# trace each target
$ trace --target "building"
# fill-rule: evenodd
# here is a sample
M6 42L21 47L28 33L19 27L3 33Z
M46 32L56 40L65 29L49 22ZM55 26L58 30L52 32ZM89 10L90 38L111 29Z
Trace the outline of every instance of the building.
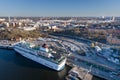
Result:
M28 31L36 30L36 28L34 27L23 27L23 30Z
M34 27L28 26L26 27L17 27L20 29L27 31L32 31L37 29Z
M7 26L5 27L8 27L10 26L9 22L5 22L3 23Z
M120 45L120 39L119 39L116 37L112 38L114 37L108 36L107 38L107 42L110 44Z
M0 18L0 22L4 22L6 20L4 18Z

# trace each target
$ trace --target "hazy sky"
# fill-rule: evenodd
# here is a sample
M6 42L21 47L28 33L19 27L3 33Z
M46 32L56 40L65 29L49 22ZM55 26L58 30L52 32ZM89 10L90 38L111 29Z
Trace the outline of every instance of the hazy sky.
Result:
M120 0L0 0L0 16L120 16Z

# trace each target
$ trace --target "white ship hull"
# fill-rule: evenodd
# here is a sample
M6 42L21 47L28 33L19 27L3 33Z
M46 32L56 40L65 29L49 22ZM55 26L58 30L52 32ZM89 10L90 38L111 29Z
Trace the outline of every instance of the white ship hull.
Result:
M61 62L60 64L55 64L57 63L52 62L41 57L34 54L31 54L29 50L23 48L18 46L16 46L15 45L14 50L23 56L36 62L50 68L55 70L58 71L62 70L65 66L66 59Z

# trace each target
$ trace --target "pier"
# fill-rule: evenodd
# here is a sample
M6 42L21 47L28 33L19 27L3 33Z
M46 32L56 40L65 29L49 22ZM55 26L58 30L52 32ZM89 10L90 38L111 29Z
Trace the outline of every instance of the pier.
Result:
M89 62L89 60L87 61L83 59L78 60L76 57L70 56L67 59L66 65L68 65L71 66L73 68L77 66L77 67L82 67L82 68L85 68L88 71L88 73L90 73L91 75L97 76L101 78L106 79L106 80L120 80L120 77L116 75L112 75L112 70L110 70L110 69L103 66L100 66L102 68L106 69L106 70L100 70L99 68L95 67L95 65L99 67L97 64L93 64L92 62L91 65L88 65L86 63ZM82 79L83 77L81 78ZM84 76L82 75L82 76ZM68 79L68 80L70 80ZM86 72L87 73L87 72ZM83 73L82 73L83 74ZM84 74L85 74L85 73ZM84 79L83 79L84 80Z
M15 41L2 40L0 40L0 48L3 49L13 49L13 44L14 46Z
M77 66L73 67L68 73L68 77L67 75L66 80L76 79L77 80L81 79L82 80L92 80L93 76L89 73L89 71L81 67L75 67Z

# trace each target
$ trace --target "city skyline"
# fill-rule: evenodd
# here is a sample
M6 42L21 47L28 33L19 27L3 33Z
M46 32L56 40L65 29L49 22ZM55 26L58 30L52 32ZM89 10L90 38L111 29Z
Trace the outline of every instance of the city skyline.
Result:
M120 2L119 0L98 0L100 1L96 0L1 0L0 5L1 5L0 10L0 16L57 16L55 17L64 16L120 16L119 14L120 14L119 8L120 6L119 4Z

